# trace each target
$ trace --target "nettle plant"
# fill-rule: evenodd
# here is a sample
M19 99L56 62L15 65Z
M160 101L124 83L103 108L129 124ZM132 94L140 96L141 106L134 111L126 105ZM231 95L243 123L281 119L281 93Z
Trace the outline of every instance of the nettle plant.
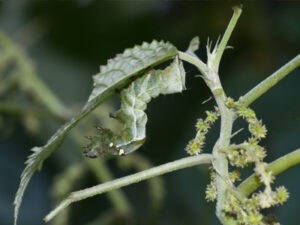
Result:
M234 12L229 24L221 40L216 42L214 48L209 41L207 45L207 63L202 62L195 53L199 45L199 41L197 37L192 40L187 51L183 52L178 50L175 46L167 42L155 41L137 46L131 49L126 49L123 53L108 61L107 65L100 67L100 72L94 76L94 88L87 102L81 111L54 134L44 146L32 148L33 153L26 162L27 166L22 174L20 185L15 198L15 225L24 192L34 172L41 169L43 162L59 147L66 136L75 125L97 107L108 97L117 91L120 95L121 101L120 110L110 116L122 123L123 129L117 135L107 128L95 127L99 130L96 136L88 136L90 143L83 152L86 157L95 158L103 154L109 154L126 157L130 153L138 149L145 142L147 117L145 110L150 100L161 94L171 94L185 91L185 73L182 61L184 61L197 67L204 81L211 91L216 102L214 110L206 112L206 117L199 119L196 123L196 137L188 143L185 150L190 156L133 174L72 193L44 218L46 223L72 203L81 200L157 176L177 170L201 164L208 164L211 169L211 182L207 185L206 194L206 201L216 201L216 214L221 224L240 224L245 225L280 224L264 216L262 210L283 204L288 198L289 194L285 187L271 187L276 175L300 162L300 148L270 163L263 162L267 153L265 148L259 145L260 140L266 137L267 130L264 124L248 106L288 74L300 64L300 55L297 56L247 93L236 100L227 97L220 81L218 72L221 58L234 28L241 13L241 7L234 7ZM201 154L205 142L205 138L211 126L221 117L220 135L210 154ZM249 138L238 144L231 143L231 138L238 132L232 133L232 127L235 120L241 116L248 124ZM229 171L229 164L238 169L253 165L255 173L236 186L235 182L240 180L240 174L238 170ZM158 70L154 67L172 59L171 65L162 70ZM254 192L261 185L265 186L260 192Z

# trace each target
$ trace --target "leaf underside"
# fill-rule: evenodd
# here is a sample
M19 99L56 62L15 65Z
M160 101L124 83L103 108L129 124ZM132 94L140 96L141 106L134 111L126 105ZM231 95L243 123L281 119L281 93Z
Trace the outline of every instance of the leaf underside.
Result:
M144 43L131 49L127 49L121 54L116 56L116 58L109 60L107 66L100 66L100 72L94 76L94 87L88 101L80 112L68 122L61 127L48 141L43 147L35 147L30 150L34 152L27 158L26 167L22 173L19 187L14 200L15 209L14 214L14 224L16 225L20 206L24 192L32 176L36 170L40 170L44 160L50 156L61 144L68 133L76 124L93 110L104 100L109 96L117 89L121 88L130 82L130 77L137 76L144 72L148 67L152 67L161 63L173 57L178 51L172 44L161 41L159 42L155 40L150 43Z

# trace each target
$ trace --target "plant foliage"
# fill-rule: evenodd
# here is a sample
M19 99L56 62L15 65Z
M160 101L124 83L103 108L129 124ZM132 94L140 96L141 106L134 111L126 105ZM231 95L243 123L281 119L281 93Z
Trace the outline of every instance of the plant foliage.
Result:
M207 63L203 62L195 53L199 46L199 38L195 37L186 52L181 52L169 43L154 41L150 44L146 43L126 50L115 58L108 61L107 66L100 66L100 73L94 76L94 88L87 102L81 111L54 134L44 146L32 148L33 153L26 162L26 167L22 173L20 185L15 198L15 225L16 225L18 213L24 192L34 172L41 169L44 160L52 154L60 145L70 130L83 118L98 106L102 101L115 92L120 93L121 107L113 117L123 124L122 132L115 134L109 129L98 127L100 134L96 136L87 136L91 141L85 152L86 157L94 158L103 153L110 153L114 155L126 155L138 149L144 142L146 135L147 116L145 112L148 102L160 94L168 94L182 92L185 88L185 74L181 59L196 66L205 82L210 89L217 104L214 111L206 111L206 118L198 120L196 124L196 137L190 141L186 148L187 153L193 155L130 175L72 193L44 218L45 222L51 220L54 216L74 202L78 201L137 182L180 169L201 164L211 164L211 181L206 190L206 200L211 201L216 200L216 215L222 224L256 225L279 224L269 220L261 213L264 209L283 204L290 195L284 187L279 187L274 191L271 186L276 174L300 162L300 154L299 150L284 157L269 165L263 161L266 155L265 148L259 145L260 140L266 137L267 131L261 120L258 120L254 111L247 106L268 90L295 68L300 65L300 55L296 57L235 102L232 98L227 97L221 83L218 71L223 52L227 47L227 43L242 11L240 7L234 7L234 13L221 40L216 43L214 48L211 48L212 42L207 43ZM251 136L245 141L239 144L231 144L233 122L239 117L245 119L248 124L248 129ZM213 148L211 154L200 154L205 142L206 135L213 124L220 117L220 135ZM239 170L231 171L229 165L241 168L254 164L254 175L248 179L238 187L233 183L240 179ZM153 67L174 57L175 61L163 70L155 70ZM265 187L263 191L251 194L262 183Z
M121 54L116 56L116 58L109 60L107 66L100 66L100 72L94 76L94 87L88 101L80 112L68 122L61 127L48 141L45 146L31 148L32 153L28 158L26 162L26 167L21 175L21 179L14 203L15 207L15 225L17 222L17 218L23 195L28 184L35 171L40 170L45 159L49 157L60 145L70 130L82 119L94 109L101 104L102 101L112 94L115 90L123 87L130 82L130 78L136 76L141 75L148 67L152 67L168 60L177 54L177 49L172 44L154 40L150 43L144 43L131 49L127 49Z

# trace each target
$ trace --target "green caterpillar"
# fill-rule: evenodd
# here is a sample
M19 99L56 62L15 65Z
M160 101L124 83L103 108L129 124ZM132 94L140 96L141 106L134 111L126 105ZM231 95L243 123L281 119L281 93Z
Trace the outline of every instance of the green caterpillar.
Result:
M151 100L161 94L168 94L179 93L185 90L185 72L182 64L177 55L173 62L168 67L163 70L151 70L141 77L132 82L127 88L122 90L120 94L121 102L121 108L116 113L114 117L123 124L123 128L120 134L114 134L111 130L104 128L96 127L100 133L98 136L86 137L92 141L89 145L85 147L84 155L90 158L94 158L103 153L109 153L115 155L126 155L136 150L144 143L146 135L146 130L147 116L145 112L147 105Z

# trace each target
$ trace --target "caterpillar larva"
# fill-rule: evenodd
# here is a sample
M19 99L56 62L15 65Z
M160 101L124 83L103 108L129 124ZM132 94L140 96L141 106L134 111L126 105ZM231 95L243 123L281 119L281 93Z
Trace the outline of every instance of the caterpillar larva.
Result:
M141 77L132 82L127 88L122 90L120 94L121 102L121 108L116 113L115 118L119 120L123 124L123 128L119 135L114 134L109 129L97 127L100 133L98 136L88 137L92 142L86 147L88 149L83 153L88 157L93 158L102 153L110 153L116 155L121 155L128 154L136 150L144 143L146 135L146 130L147 116L145 112L147 105L151 100L152 98L156 98L159 94L170 94L182 92L185 88L185 72L182 64L177 55L173 61L165 70L151 70Z

